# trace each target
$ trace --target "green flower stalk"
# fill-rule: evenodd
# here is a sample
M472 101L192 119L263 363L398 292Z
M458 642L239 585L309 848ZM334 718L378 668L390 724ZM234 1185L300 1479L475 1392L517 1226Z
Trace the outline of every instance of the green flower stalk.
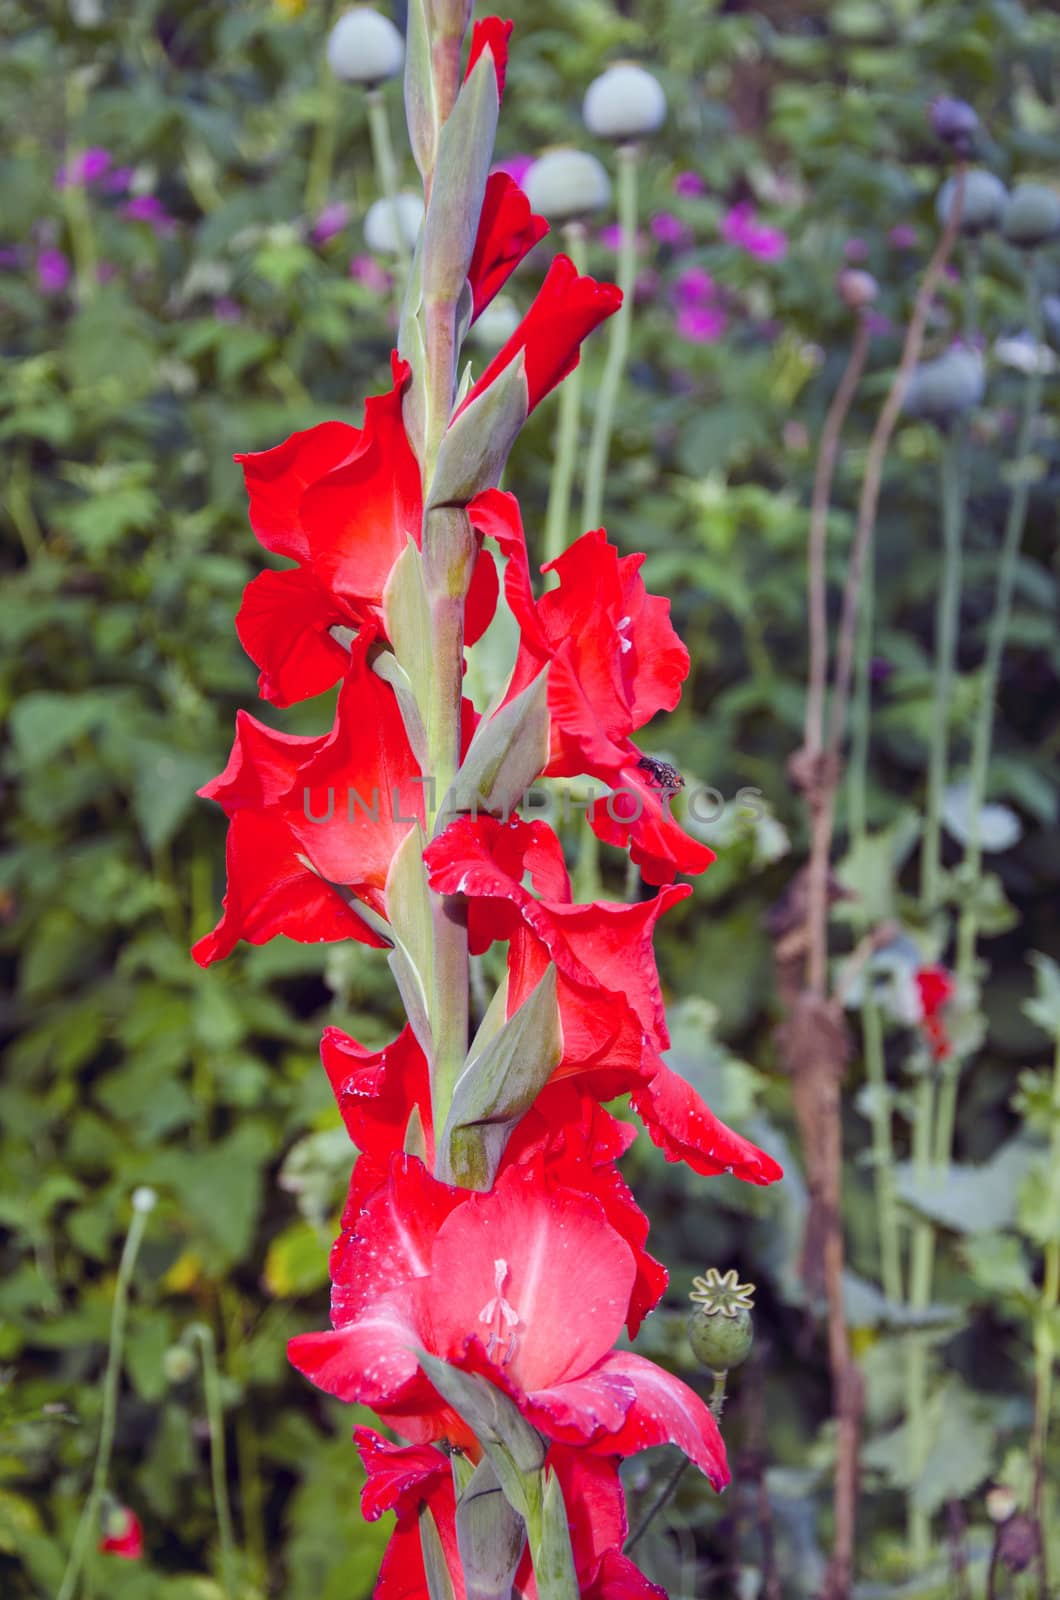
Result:
M114 1295L106 1366L102 1390L102 1413L99 1439L89 1494L78 1524L56 1600L73 1600L88 1553L98 1533L115 1433L129 1294L149 1215L158 1199L152 1188L140 1187L132 1195L132 1217L120 1259Z

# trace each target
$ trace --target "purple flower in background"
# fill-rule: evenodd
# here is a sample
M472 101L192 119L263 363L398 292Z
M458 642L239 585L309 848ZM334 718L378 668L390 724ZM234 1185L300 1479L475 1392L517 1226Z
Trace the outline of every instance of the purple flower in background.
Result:
M43 295L59 295L67 288L72 273L68 259L62 251L53 247L41 249L36 262L36 274L38 287Z
M507 173L515 183L522 187L527 172L535 159L531 156L523 154L515 154L494 164L492 171Z
M18 247L0 247L0 270L17 269L21 264L22 254Z
M673 182L673 192L681 198L697 198L706 194L706 183L697 173L690 171L685 171L676 175Z
M116 263L107 261L101 261L97 268L97 279L101 284L109 282L116 278L119 270Z
M650 224L651 233L658 242L675 247L688 241L691 237L690 230L677 216L667 212L662 212L652 218Z
M787 253L788 243L786 235L780 230L772 228L757 221L751 203L741 202L728 211L722 221L721 230L723 239L761 260L782 260Z
M342 202L333 202L323 208L316 218L310 230L310 236L314 244L323 245L343 231L349 223L350 215L348 206Z
M713 343L720 339L724 333L727 325L727 318L723 310L717 305L683 305L678 310L675 323L679 335L691 341L698 343Z
M852 263L864 262L869 257L869 250L865 241L859 237L853 237L846 242L843 253L846 261Z
M236 323L242 320L242 309L236 300L229 296L219 296L214 303L214 314L218 319L227 323Z
M104 176L111 167L111 154L104 147L90 147L75 155L66 163L58 168L55 175L55 185L60 189L83 186L96 182Z
M888 335L894 331L894 325L889 317L880 312L871 311L866 314L865 324L869 332L873 335L883 336Z
M112 169L107 176L103 186L106 192L113 194L125 194L129 189L135 175L135 169L129 166Z
M890 678L894 671L893 663L882 657L873 657L870 662L869 669L870 680L874 683L884 683Z
M156 195L146 194L134 197L125 203L121 210L123 216L129 220L147 223L159 237L173 232L176 226L175 220L167 213L162 203Z
M918 234L916 228L910 224L898 224L890 230L888 237L890 243L895 249L908 250L915 249L918 244Z
M660 286L660 275L654 268L648 268L637 275L634 292L635 302L642 302L650 300L658 293Z
M714 297L716 288L714 280L706 269L700 266L691 266L683 271L676 280L675 293L679 303L687 305L700 304Z
M389 291L392 281L390 275L371 255L361 254L352 257L349 268L349 275L365 287L381 294Z

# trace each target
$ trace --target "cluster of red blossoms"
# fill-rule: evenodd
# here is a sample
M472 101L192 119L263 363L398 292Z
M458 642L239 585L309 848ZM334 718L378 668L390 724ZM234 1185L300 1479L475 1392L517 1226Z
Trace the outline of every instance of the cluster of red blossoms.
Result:
M431 770L433 647L409 626L410 571L423 574L432 535L432 472L414 415L424 353L394 353L391 390L367 401L362 429L335 421L296 434L275 449L242 457L253 529L263 547L293 564L264 572L248 586L236 624L267 701L283 707L339 685L333 726L318 737L292 737L242 713L227 768L203 790L229 817L224 915L193 953L206 966L242 940L357 941L389 951L410 1021L392 1044L374 1053L334 1027L324 1033L322 1059L357 1155L332 1264L332 1329L292 1340L290 1360L324 1391L369 1406L406 1444L360 1428L355 1436L367 1470L364 1515L398 1514L376 1593L385 1598L427 1596L425 1516L458 1600L467 1595L455 1457L474 1464L483 1456L483 1433L438 1389L438 1363L482 1381L537 1434L543 1478L561 1488L579 1590L597 1600L659 1593L621 1552L627 1529L618 1462L642 1447L676 1443L720 1489L729 1477L714 1416L692 1389L640 1356L612 1348L624 1326L632 1336L666 1289L666 1270L646 1250L648 1224L616 1167L636 1132L600 1105L624 1092L667 1159L765 1184L780 1175L775 1162L722 1123L662 1058L669 1041L651 939L657 919L692 891L674 878L707 867L712 854L683 831L633 734L660 710L674 708L690 662L670 623L668 601L645 592L638 556L620 556L601 530L583 535L552 566L552 586L536 597L518 504L483 472L473 493L443 502L469 532L460 663L505 604L519 630L508 686L488 708L461 700L458 771L444 806ZM560 255L518 330L451 410L437 462L463 417L505 381L530 411L578 362L581 340L618 306L618 290L582 276ZM561 838L499 795L495 774L525 767L525 749L537 750L530 777L594 778L629 803L622 809L598 800L587 814L599 838L628 848L655 896L636 903L574 903ZM465 960L501 943L507 973L470 1049L455 1095L438 1068L445 1005L468 1006L458 988L450 995L429 933L416 944L413 899L424 903L427 928L460 925ZM466 267L468 318L476 317L547 228L509 178L495 174L475 199L479 221ZM538 1053L545 1066L523 1097L493 1093L494 1114L472 1116L489 1179L472 1189L448 1181L454 1107L488 1057L495 1073L507 1038L513 1073ZM462 95L502 93L509 24L477 23ZM531 1549L516 1549L512 1583L524 1597L537 1595ZM469 805L460 773L487 774ZM548 1016L547 1048L523 1024Z

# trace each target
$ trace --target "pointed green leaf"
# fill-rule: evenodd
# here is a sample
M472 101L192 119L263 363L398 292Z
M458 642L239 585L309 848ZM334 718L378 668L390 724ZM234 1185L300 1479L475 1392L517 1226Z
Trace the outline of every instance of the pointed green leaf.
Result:
M529 1524L539 1516L543 1490L541 1471L546 1453L544 1441L523 1417L509 1398L479 1375L466 1373L440 1358L419 1350L418 1359L431 1383L469 1426L481 1444L495 1471L509 1503Z
M579 1590L572 1551L568 1518L559 1481L554 1472L546 1472L541 1511L537 1523L529 1528L533 1566L539 1600L578 1600Z
M443 436L427 501L428 508L445 505L464 505L479 492L498 483L513 443L528 415L529 399L524 360L521 351L472 403L455 418Z
M489 1456L483 1456L458 1500L456 1510L456 1533L468 1600L509 1600L513 1581L526 1540L525 1523L506 1498Z
M396 659L406 674L422 718L423 710L429 703L430 682L433 669L430 609L423 573L422 558L416 545L410 537L405 549L394 565L383 594L383 605L388 635L392 642Z
M434 938L430 894L422 857L425 840L418 825L411 830L395 853L387 877L386 898L393 948L388 959L416 1038L430 1060L432 1047L429 994L434 960Z
M492 1183L511 1132L545 1085L562 1056L562 1035L557 998L557 974L552 962L527 999L478 1054L470 1056L456 1084L440 1144L441 1178L485 1191Z
M434 167L438 138L438 117L431 57L430 26L428 16L428 0L409 0L408 13L404 91L407 124L413 156L421 176L428 179Z
M434 1518L428 1507L424 1504L419 1515L419 1526L421 1546L429 1600L455 1600L454 1591L444 1551Z
M444 799L440 814L485 811L506 816L519 804L547 762L549 750L549 715L547 699L547 667L512 702L481 720L455 780Z
M484 52L461 88L452 111L441 130L424 229L424 296L456 301L465 284L478 229L486 183L492 158L499 110L496 72L490 52Z

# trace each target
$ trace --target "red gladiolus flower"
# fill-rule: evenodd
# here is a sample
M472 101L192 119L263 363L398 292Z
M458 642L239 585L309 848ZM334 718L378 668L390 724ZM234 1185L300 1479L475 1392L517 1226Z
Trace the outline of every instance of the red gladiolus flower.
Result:
M915 975L922 1011L921 1024L935 1060L946 1059L952 1052L952 1043L948 1035L943 1016L944 1011L956 992L956 986L952 975L942 965L919 969Z
M627 1090L652 1139L670 1160L683 1160L702 1175L729 1173L759 1185L777 1180L782 1170L768 1155L721 1123L687 1082L666 1066L659 1053L670 1045L651 940L658 916L692 892L687 886L665 887L655 899L630 905L599 902L586 906L573 904L559 841L545 823L513 819L505 824L486 817L454 821L424 852L431 884L440 893L466 895L471 946L478 953L496 939L508 939L508 1016L513 1015L540 979L550 959L556 964L564 1053L556 1076L584 1075L585 1087L604 1100ZM536 894L523 885L528 871Z
M676 707L689 667L689 654L670 625L668 599L648 594L639 573L643 555L620 557L602 530L586 534L546 568L558 574L559 586L535 601L531 590L526 545L516 497L494 489L479 497L471 512L475 527L496 540L508 558L504 591L521 630L520 647L506 698L511 700L549 666L550 752L545 777L592 775L607 783L613 794L592 807L592 828L604 842L628 846L648 883L671 883L677 872L700 873L714 860L713 851L690 837L670 815L671 771L645 758L629 736L660 711Z
M142 1560L144 1549L142 1526L136 1514L129 1507L119 1506L107 1515L105 1530L98 1544L99 1552L112 1554L126 1560Z
M465 79L470 76L481 55L487 48L491 52L497 80L498 99L502 98L506 79L509 41L513 30L512 20L504 20L498 17L487 17L474 22Z
M375 1600L403 1600L428 1594L417 1517L424 1504L435 1519L456 1600L467 1600L455 1529L455 1496L451 1473L444 1456L431 1446L396 1446L368 1428L357 1428L353 1435L368 1477L362 1493L362 1510L366 1520L375 1520L386 1511L395 1510L398 1520L381 1568ZM569 1518L572 1549L580 1593L594 1600L665 1600L663 1591L652 1585L620 1551L628 1531L623 1493L616 1462L554 1444L546 1454L545 1469L558 1476ZM529 1600L536 1600L537 1587L527 1550L515 1574L515 1588Z
M579 362L581 342L622 303L621 289L610 283L600 283L588 276L579 276L573 262L562 253L553 260L540 291L516 330L487 367L462 404L461 411L471 405L520 354L524 357L529 411L533 409Z
M566 1081L548 1085L516 1127L506 1149L500 1169L541 1158L544 1181L553 1188L576 1188L598 1199L609 1222L624 1236L634 1256L637 1271L626 1324L633 1338L646 1314L658 1303L669 1279L665 1268L645 1248L650 1227L615 1164L633 1142L636 1133ZM427 1061L409 1026L384 1050L372 1053L335 1027L326 1028L321 1047L322 1060L347 1131L361 1154L352 1174L342 1224L352 1228L368 1197L386 1181L392 1157L406 1149L411 1118L422 1133L424 1160L433 1167L435 1152Z
M240 712L235 743L226 770L198 792L220 803L230 821L227 849L228 886L221 923L194 946L192 954L203 967L227 955L240 938L258 945L282 933L302 943L352 938L377 946L384 942L359 918L349 902L358 899L385 918L387 872L399 843L424 815L423 788L394 693L366 664L372 634L367 630L354 642L331 733L309 738L281 734Z
M423 515L420 468L405 433L401 404L411 368L394 354L392 390L366 401L364 429L332 421L296 434L272 450L235 457L243 464L252 528L264 548L298 563L295 568L265 571L247 586L235 624L243 646L261 670L258 687L263 698L283 707L327 690L343 676L349 655L331 629L356 630L367 625L386 636L386 583L409 540L420 546ZM490 623L496 603L497 579L491 556L477 561L467 608L466 644L472 645Z
M416 1158L395 1158L388 1184L368 1200L354 1233L341 1235L332 1257L334 1330L297 1337L289 1345L289 1359L319 1387L347 1401L365 1403L415 1444L445 1438L470 1447L474 1438L425 1377L414 1353L418 1347L497 1384L547 1438L620 1458L654 1444L676 1443L720 1489L729 1477L717 1424L703 1400L679 1380L639 1356L611 1350L626 1316L636 1270L631 1250L592 1196L545 1186L539 1163L524 1163L504 1171L489 1194L468 1193L436 1182Z
M472 321L476 319L496 295L518 265L549 230L547 220L533 213L524 191L506 172L494 172L487 181L480 222L468 275L473 298Z

